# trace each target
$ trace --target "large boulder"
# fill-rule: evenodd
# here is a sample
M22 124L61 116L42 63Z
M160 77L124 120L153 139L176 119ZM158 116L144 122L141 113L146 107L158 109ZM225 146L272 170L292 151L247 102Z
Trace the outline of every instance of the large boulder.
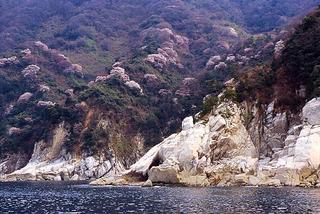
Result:
M176 164L176 166L167 165L169 166L163 166L153 167L149 170L148 175L150 181L151 179L152 183L165 183L176 184L180 183L181 180L179 174L178 175L179 168Z
M313 169L317 169L320 165L320 125L316 126L307 126L303 128L296 142L295 147L293 159L294 166L295 168L300 169L304 167L308 167Z
M187 130L193 128L194 124L193 121L193 117L192 116L185 118L182 122L182 130Z

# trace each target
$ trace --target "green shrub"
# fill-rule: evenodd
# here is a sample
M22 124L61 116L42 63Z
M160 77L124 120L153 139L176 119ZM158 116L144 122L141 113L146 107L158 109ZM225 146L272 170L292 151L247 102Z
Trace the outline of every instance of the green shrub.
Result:
M209 98L205 99L205 101L203 103L202 112L201 110L201 115L203 116L211 112L215 106L216 107L219 103L219 98L215 96L210 96Z
M224 92L221 98L223 100L237 101L236 100L236 96L237 98L236 91L233 89L227 88Z

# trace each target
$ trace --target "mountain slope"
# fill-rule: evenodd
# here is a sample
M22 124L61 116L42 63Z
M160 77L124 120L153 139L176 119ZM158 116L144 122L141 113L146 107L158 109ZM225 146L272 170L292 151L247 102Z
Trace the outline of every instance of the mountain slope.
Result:
M0 143L1 173L9 173L29 164L52 162L59 160L61 164L74 167L65 178L79 175L78 179L90 179L99 177L109 171L113 173L119 168L128 167L151 147L180 128L181 118L194 114L201 109L203 97L209 93L216 95L225 79L237 70L243 70L262 60L258 53L259 47L272 40L277 31L258 35L250 34L273 29L287 23L292 17L301 15L318 2L309 0L300 8L296 3L288 4L286 0L283 10L278 11L282 6L272 1L257 1L249 3L245 1L134 1L101 1L95 0L85 1L19 0L17 1L0 1L2 12L0 16L0 53L4 56L0 60L0 104L1 116ZM280 22L269 21L270 13L277 17L282 16L287 17ZM258 11L264 21L260 27L261 19L256 19L251 11ZM274 48L273 43L265 52L269 52Z

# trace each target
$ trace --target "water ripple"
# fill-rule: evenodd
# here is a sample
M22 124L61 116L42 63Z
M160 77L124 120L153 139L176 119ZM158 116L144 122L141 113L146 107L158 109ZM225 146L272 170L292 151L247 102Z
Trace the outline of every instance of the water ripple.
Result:
M68 214L97 213L320 213L320 189L288 188L290 187L276 188L247 188L243 187L223 188L194 188L172 187L141 188L139 187L92 187L84 184L64 183L19 182L21 183L0 183L0 213L59 213Z

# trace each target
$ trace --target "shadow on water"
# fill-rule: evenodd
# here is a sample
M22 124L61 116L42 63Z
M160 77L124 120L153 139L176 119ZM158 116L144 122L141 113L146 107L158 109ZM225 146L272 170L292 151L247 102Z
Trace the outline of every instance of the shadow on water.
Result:
M131 187L91 187L87 183L61 182L48 183L40 182L19 182L17 183L0 183L0 213L111 213L128 213L132 212L137 213L320 213L320 189L288 188L290 187L276 188L255 188L241 187L219 188L197 188L175 187L155 187L151 188Z

